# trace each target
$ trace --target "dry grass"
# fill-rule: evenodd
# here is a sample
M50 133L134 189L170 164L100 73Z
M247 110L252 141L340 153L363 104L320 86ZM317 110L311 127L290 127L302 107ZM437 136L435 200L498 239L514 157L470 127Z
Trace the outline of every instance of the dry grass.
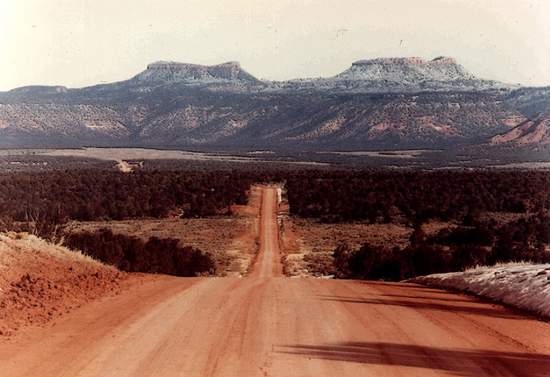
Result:
M533 215L533 212L521 213L497 212L484 212L480 214L480 219L483 221L495 221L498 226L500 226L511 222L516 221L522 218L527 218Z
M0 255L0 266L2 266L3 260L2 258L13 256L13 251L23 249L26 253L45 254L62 261L78 263L88 263L92 265L101 266L114 269L113 267L105 265L89 256L84 254L77 250L70 250L65 247L51 243L33 235L22 233L9 232L4 234L0 234L0 249L2 252Z

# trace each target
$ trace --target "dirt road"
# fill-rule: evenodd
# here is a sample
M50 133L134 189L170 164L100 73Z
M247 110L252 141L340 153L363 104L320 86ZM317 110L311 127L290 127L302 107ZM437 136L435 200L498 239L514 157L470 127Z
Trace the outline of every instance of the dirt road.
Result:
M263 194L261 226L261 249L253 271L247 278L162 278L135 287L123 295L95 302L71 313L52 327L36 331L23 339L0 345L0 376L164 376L283 376L461 376L466 377L501 376L550 377L550 324L528 318L500 307L443 291L407 284L283 278L279 261L276 193L274 189L266 188Z
M260 252L256 262L249 276L252 279L278 277L282 276L282 266L279 251L279 229L277 224L278 202L277 190L274 188L265 188L262 192L262 201L260 211Z

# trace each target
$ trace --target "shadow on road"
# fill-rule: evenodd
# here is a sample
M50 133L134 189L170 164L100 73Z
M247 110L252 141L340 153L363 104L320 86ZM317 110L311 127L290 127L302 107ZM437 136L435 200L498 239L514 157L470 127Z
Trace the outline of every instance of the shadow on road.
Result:
M451 312L499 318L516 319L520 320L526 319L510 310L503 310L499 307L492 307L472 301L459 300L454 301L445 298L429 297L410 297L410 299L403 297L400 300L398 296L381 295L372 297L351 297L329 296L318 296L318 298L324 301L331 301L345 303L404 307L416 310L427 310Z
M427 299L440 301L456 303L459 302L471 303L476 302L472 299L459 298L459 296L455 295L451 297L437 297L429 296L431 297L426 296L400 295L392 294L388 294L384 293L386 294L381 294L378 296L383 297L387 297L405 299L411 299L416 300L423 299Z
M385 343L347 342L320 346L306 345L293 345L281 346L276 349L278 353L321 359L377 365L389 365L413 367L446 372L458 376L468 377L491 376L548 377L550 370L550 357L546 355L527 353L501 352L486 350L478 350L448 349L414 345Z

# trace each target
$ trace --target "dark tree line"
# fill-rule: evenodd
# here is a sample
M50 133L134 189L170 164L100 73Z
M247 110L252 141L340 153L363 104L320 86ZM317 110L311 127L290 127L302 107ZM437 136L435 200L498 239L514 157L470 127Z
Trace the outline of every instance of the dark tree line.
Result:
M186 217L201 217L228 213L231 204L245 204L247 199L246 193L252 183L258 178L253 174L240 172L141 171L130 174L101 170L77 170L75 171L55 171L39 173L19 173L0 175L0 225L7 227L15 222L38 224L43 231L37 233L46 235L53 225L62 224L69 220L119 220L131 218L164 218L171 214Z
M209 171L165 171L143 170L128 174L104 170L79 170L5 174L0 176L0 222L23 222L38 218L53 223L62 223L67 220L116 220L147 217L160 218L183 212L183 216L198 217L227 213L231 204L242 204L246 202L246 192L254 182L276 181L285 182L291 211L294 215L316 218L329 222L353 221L417 223L432 218L473 222L481 212L534 212L550 208L550 174L534 171L434 171L430 172L374 170L370 171L267 170Z
M96 232L86 232L67 235L65 242L66 247L80 250L93 258L114 266L123 271L132 272L159 273L180 276L194 276L214 273L216 267L214 259L209 253L205 253L198 249L186 246L182 247L178 245L178 240L169 238L163 239L152 237L146 242L136 237L114 234L108 229L101 229Z
M287 180L288 199L292 213L298 216L316 218L329 222L355 221L359 220L373 222L398 222L405 221L412 224L432 218L444 220L461 220L470 219L485 211L522 213L527 211L532 212L550 208L550 174L539 171L395 171L381 170L379 171L303 172L290 175Z
M338 277L345 278L393 280L397 281L426 274L460 271L479 265L494 265L495 263L518 262L550 263L550 250L546 248L550 241L550 217L540 213L497 227L493 224L479 223L473 226L463 226L453 229L444 229L432 237L427 237L420 226L416 227L411 237L409 246L404 248L387 246L381 247L366 243L361 248L353 250L343 243L333 252L334 268Z

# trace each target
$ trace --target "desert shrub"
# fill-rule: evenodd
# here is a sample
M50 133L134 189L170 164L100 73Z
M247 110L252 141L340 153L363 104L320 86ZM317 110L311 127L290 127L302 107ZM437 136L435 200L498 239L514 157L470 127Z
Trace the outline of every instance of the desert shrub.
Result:
M480 245L470 244L460 245L451 247L452 261L452 271L461 271L472 267L489 264L491 260L491 249Z
M337 272L336 277L345 278L398 281L416 276L449 271L453 270L453 256L449 250L436 246L424 244L402 249L398 247L391 248L379 247L367 243L357 250L335 250L334 257L335 263L334 267Z
M362 247L357 250L351 250L345 245L340 245L333 253L335 275L340 278L371 279L396 280L400 280L407 277L409 268L406 260L403 256L403 251L399 248L395 248L391 249L380 247L365 243Z
M305 262L306 267L308 271L316 276L326 276L335 274L333 259L330 254L322 253L311 253L304 255L303 261Z
M448 272L452 270L452 255L450 250L440 247L442 246L426 244L424 243L404 249L402 257L408 265L407 278L411 277L436 273Z
M10 230L14 230L15 227L12 220L8 218L1 218L0 216L0 232L6 232Z
M347 243L340 243L336 248L333 253L333 263L335 272L335 276L339 278L347 278L352 276L350 267L349 262L352 255L353 251Z
M213 273L216 267L214 259L210 254L189 246L181 247L176 239L164 239L152 237L146 242L136 237L117 234L113 234L111 230L105 228L94 232L88 232L69 234L65 240L65 245L70 248L79 250L101 261L115 266L123 271L134 272L159 273L180 276L194 276Z
M477 245L488 246L493 244L494 240L494 231L484 226L478 227L458 227L454 229L450 229L446 228L439 231L437 235L431 237L430 242L435 244L450 245Z
M488 259L488 263L523 261L529 261L537 263L550 263L549 252L546 250L550 240L550 217L541 212L540 213L505 224L495 231L495 241L490 255Z
M426 240L427 236L422 227L422 223L417 223L414 228L409 239L410 245L415 246L423 244Z

